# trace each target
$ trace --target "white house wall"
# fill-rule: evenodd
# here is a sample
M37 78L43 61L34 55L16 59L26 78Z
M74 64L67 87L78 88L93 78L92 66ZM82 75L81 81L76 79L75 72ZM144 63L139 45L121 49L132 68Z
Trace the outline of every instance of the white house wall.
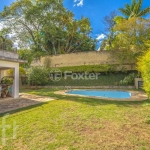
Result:
M15 98L18 98L19 96L19 62L15 62L7 61L0 60L0 68L4 68L2 67L7 68L15 69L14 70L14 76L13 89L13 93L12 94L14 95L11 95ZM1 79L4 75L4 71L2 70L0 71L1 77Z

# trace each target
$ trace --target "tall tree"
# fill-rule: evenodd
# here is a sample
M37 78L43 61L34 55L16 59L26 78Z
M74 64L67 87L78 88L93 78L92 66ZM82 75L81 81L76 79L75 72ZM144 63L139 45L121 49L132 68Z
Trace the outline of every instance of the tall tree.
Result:
M19 0L15 2L9 7L6 7L0 15L0 19L6 20L5 24L12 29L12 32L16 33L16 38L19 42L21 46L20 47L30 48L34 50L38 54L44 54L48 55L62 53L67 53L79 51L94 50L95 48L95 42L89 35L92 29L91 30L89 19L83 18L80 20L75 20L73 13L64 8L63 5L62 0L57 1L53 0L39 0L41 1L33 0Z
M9 29L5 28L4 27L1 31L0 29L0 48L4 50L10 50L8 51L13 50L13 43L8 37Z
M147 50L149 46L148 45L145 41L149 41L150 37L150 19L148 20L146 20L142 18L132 18L127 20L125 19L124 19L114 26L114 31L116 31L115 36L115 38L112 44L112 52L114 56L115 57L116 57L122 62L126 61L131 62L135 62L137 57Z
M148 7L142 10L142 6L143 0L137 0L139 1L133 0L132 1L131 5L129 4L125 4L125 6L126 7L122 8L119 9L122 14L127 18L138 17L142 17L148 14L149 12L150 14L150 7Z
M112 40L113 42L115 32L114 32L113 28L116 23L114 19L117 15L117 12L116 11L112 11L111 13L110 11L110 14L104 17L103 23L105 26L105 33L104 34L108 37L102 41L100 49L103 50L110 49L112 46Z

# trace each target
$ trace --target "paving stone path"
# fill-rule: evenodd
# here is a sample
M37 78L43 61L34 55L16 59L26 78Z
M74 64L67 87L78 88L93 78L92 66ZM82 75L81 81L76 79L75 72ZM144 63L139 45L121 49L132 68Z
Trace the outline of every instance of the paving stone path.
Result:
M52 98L43 96L32 95L32 94L21 93L19 98L18 99L10 98L4 98L6 99L0 98L0 113L3 113L8 112L14 110L16 110L20 108L24 108L25 107L34 105L46 102L53 100Z

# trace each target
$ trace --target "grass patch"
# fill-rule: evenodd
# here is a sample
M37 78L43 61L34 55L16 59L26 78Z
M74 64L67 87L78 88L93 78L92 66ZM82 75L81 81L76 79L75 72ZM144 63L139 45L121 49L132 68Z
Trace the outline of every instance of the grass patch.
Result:
M148 124L150 124L150 116L147 116L145 122Z
M87 150L95 149L102 150L107 149L112 150L116 149L120 150L120 149L124 150L133 149L140 150L144 149L149 150L150 148L150 128L149 124L145 123L145 117L150 115L150 102L149 100L137 102L121 102L101 100L97 100L90 98L65 96L59 95L55 95L54 93L57 89L40 89L38 90L25 90L21 92L27 92L27 93L40 95L54 97L58 99L41 105L32 106L22 110L14 111L10 114L6 120L7 124L13 125L14 121L19 125L17 131L17 135L16 139L12 139L13 128L11 128L6 130L6 134L7 138L5 146L1 146L0 148L4 150L15 150L17 149L30 150ZM3 122L0 120L0 124Z

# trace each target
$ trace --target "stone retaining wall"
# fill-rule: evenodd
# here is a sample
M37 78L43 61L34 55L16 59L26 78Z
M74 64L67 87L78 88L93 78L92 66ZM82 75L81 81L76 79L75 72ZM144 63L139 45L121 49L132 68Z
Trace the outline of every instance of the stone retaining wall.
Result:
M60 67L73 66L90 65L96 65L111 64L118 65L118 70L123 67L127 69L128 70L135 70L134 63L135 62L128 62L130 61L124 62L121 66L119 65L120 63L117 59L113 57L110 51L91 51L87 52L81 52L68 54L64 54L52 56L42 57L40 61L41 62L34 62L33 65L39 65L39 63L42 67L46 62L47 66L54 67Z

